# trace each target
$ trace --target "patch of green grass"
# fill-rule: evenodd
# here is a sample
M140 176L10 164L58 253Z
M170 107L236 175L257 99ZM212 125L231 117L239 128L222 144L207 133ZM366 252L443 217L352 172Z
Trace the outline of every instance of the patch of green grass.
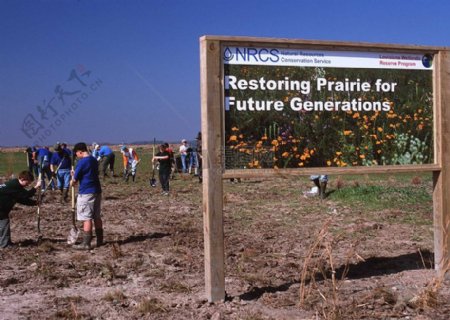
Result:
M0 152L0 177L4 176L7 177L11 176L13 173L16 177L20 172L27 169L27 161L26 157L27 157L26 153L22 152Z
M399 187L375 185L359 185L361 186L346 187L335 190L330 196L333 200L337 200L349 205L356 205L361 206L368 210L395 209L410 210L414 209L418 206L422 206L426 205L431 206L432 202L432 197L429 191L427 191L425 187L415 186L403 186Z

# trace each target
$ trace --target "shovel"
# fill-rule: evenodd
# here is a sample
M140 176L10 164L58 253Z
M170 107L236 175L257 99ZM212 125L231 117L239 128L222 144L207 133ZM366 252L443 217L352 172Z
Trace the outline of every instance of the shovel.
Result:
M63 160L61 160L61 161L54 172L52 174L51 181L53 184L55 191L57 187L57 175L60 168L63 162Z
M67 238L67 242L70 246L71 245L75 244L79 235L80 231L77 227L76 225L75 216L76 211L75 204L75 188L72 183L71 190L71 198L72 218L72 227L69 232L69 234ZM72 172L74 168L73 162L74 164L74 158L73 157L72 162Z
M39 186L37 190L37 227L38 237L37 241L39 242L42 238L42 236L40 226L40 209L42 198L42 188ZM42 179L42 173L39 173L38 181Z
M72 203L72 227L69 232L69 234L67 238L67 242L70 246L71 245L75 244L78 238L80 232L76 225L75 216L75 195L74 186L71 187Z
M152 178L150 180L150 186L152 187L156 187L155 171L155 166L153 169Z

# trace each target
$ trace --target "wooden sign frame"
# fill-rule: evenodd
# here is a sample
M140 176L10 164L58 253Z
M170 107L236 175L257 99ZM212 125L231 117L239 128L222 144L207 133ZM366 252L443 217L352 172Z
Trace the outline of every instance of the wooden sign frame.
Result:
M202 152L203 156L203 202L205 265L205 287L207 299L211 302L225 300L225 264L223 218L223 179L241 177L247 178L321 174L356 174L418 172L433 172L434 253L436 271L445 272L449 269L450 255L450 185L444 181L450 181L450 49L445 47L434 47L344 42L313 41L286 39L216 36L202 36L200 41L201 107ZM224 85L223 64L221 55L223 46L267 47L343 51L381 52L428 53L434 54L433 69L433 105L434 163L419 165L398 165L363 167L336 167L285 169L225 170L223 145L224 139Z

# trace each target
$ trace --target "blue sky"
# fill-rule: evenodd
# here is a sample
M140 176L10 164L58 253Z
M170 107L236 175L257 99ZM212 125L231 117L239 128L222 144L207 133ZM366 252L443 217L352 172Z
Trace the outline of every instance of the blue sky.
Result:
M169 141L194 138L200 127L199 40L202 35L221 35L364 42L434 46L450 46L449 29L450 1L386 0L339 0L308 1L296 0L231 0L227 1L201 0L0 0L0 146L32 145L53 145L56 141L79 142L112 142L116 143L158 139Z

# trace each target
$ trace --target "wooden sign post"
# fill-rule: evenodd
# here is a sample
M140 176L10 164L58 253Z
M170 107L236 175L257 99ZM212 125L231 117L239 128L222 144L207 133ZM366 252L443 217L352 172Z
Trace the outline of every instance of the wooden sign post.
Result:
M450 255L450 49L438 47L315 41L263 38L213 36L202 36L200 41L202 140L203 168L203 202L206 296L210 302L225 300L225 258L223 216L223 179L243 177L251 178L319 174L358 174L414 172L433 172L433 198L435 253L435 267L440 273L449 270ZM344 131L331 147L314 149L307 157L292 153L297 147L287 150L278 149L278 142L293 141L303 148L305 142L289 138L295 130L288 125L280 126L279 121L294 115L299 118L288 122L302 121L307 124L310 119L332 119L328 111L334 111L333 115L350 113L355 117L384 114L385 118L409 103L395 101L402 93L401 85L408 91L402 95L409 97L419 90L425 90L426 102L421 101L431 115L419 127L426 126L430 130L428 147L432 154L411 163L379 156L382 150L373 149L371 153L364 154L358 146L350 151L331 149L348 135L353 134L351 130ZM232 147L228 146L239 138L231 130L247 130L243 136L260 137L251 141L253 153L245 150L231 163L227 155ZM263 161L255 156L255 150L260 150L263 142L268 146L270 137L274 136L271 148L263 149L269 156ZM395 81L400 74L401 80L412 78L417 83L414 88L408 87L409 81ZM264 76L246 79L249 71L255 77L261 69ZM361 79L365 69L375 79ZM258 127L249 120L253 114L258 116ZM353 161L344 160L339 156L344 152L349 159L353 156ZM240 128L235 123L252 124L245 128ZM327 72L336 76L332 77L321 76ZM276 117L277 121L268 122L269 117ZM409 101L418 108L419 101ZM284 137L276 137L283 130ZM425 88L420 87L422 82L426 84ZM396 139L394 134L387 139ZM373 130L374 139L378 132ZM380 73L387 78L380 79ZM330 155L339 154L333 159ZM385 129L377 128L380 133ZM279 156L271 156L278 152Z

